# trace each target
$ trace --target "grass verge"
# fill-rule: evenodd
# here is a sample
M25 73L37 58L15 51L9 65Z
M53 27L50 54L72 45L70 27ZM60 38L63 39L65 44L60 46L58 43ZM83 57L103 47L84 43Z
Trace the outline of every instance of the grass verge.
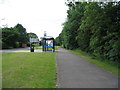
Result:
M74 50L68 50L75 54L88 61L95 64L100 67L116 75L119 75L120 77L120 73L117 72L120 71L120 68L118 68L118 63L116 62L106 60L102 60L97 58L94 58L87 53L82 51L78 49Z
M2 61L3 76L3 80L2 87L5 88L55 88L56 80L55 81L56 76L55 63L55 53L28 53L24 52L26 53L3 53L2 57L3 63Z
M34 50L42 50L42 48L36 48L38 47L34 48ZM55 50L58 50L57 46L55 46ZM48 48L48 50L52 50L52 48ZM29 48L28 50L30 50Z
M0 53L0 89L2 89L2 53Z

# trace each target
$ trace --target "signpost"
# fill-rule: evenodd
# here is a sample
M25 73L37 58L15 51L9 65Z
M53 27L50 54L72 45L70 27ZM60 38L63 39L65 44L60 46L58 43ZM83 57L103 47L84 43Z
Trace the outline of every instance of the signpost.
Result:
M33 42L39 42L39 39L37 38L30 38L30 42L32 43Z
M34 52L34 46L32 46L32 43L39 43L39 39L37 38L29 38L30 44L31 53L32 52Z

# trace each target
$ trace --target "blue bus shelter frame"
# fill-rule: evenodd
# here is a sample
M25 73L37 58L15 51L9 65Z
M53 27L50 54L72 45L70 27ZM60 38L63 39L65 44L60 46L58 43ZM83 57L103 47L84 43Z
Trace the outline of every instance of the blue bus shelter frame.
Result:
M42 49L44 52L49 51L55 52L55 41L53 37L43 37L42 40ZM48 46L48 43L45 43L50 40L51 40L52 40L53 45L52 43L53 46ZM48 50L48 48L52 48L52 50Z

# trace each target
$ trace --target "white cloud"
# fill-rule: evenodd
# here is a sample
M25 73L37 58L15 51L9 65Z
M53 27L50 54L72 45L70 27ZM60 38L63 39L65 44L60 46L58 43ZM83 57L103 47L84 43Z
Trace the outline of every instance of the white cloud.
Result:
M2 14L0 14L0 18L5 18L4 23L6 23L10 26L12 26L12 27L18 23L22 24L27 30L27 32L31 32L36 33L39 37L43 36L44 31L47 31L47 35L55 37L58 36L62 29L62 28L61 24L64 23L65 20L67 15L67 7L64 3L66 2L63 0L31 0L3 0L5 1L0 4L0 11L2 11ZM3 21L4 20L0 21L3 22Z

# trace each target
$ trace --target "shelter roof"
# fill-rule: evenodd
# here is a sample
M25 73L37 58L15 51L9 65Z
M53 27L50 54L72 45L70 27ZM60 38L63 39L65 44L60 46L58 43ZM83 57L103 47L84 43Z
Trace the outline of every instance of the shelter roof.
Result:
M51 36L46 36L44 37L42 38L44 39L55 39Z

